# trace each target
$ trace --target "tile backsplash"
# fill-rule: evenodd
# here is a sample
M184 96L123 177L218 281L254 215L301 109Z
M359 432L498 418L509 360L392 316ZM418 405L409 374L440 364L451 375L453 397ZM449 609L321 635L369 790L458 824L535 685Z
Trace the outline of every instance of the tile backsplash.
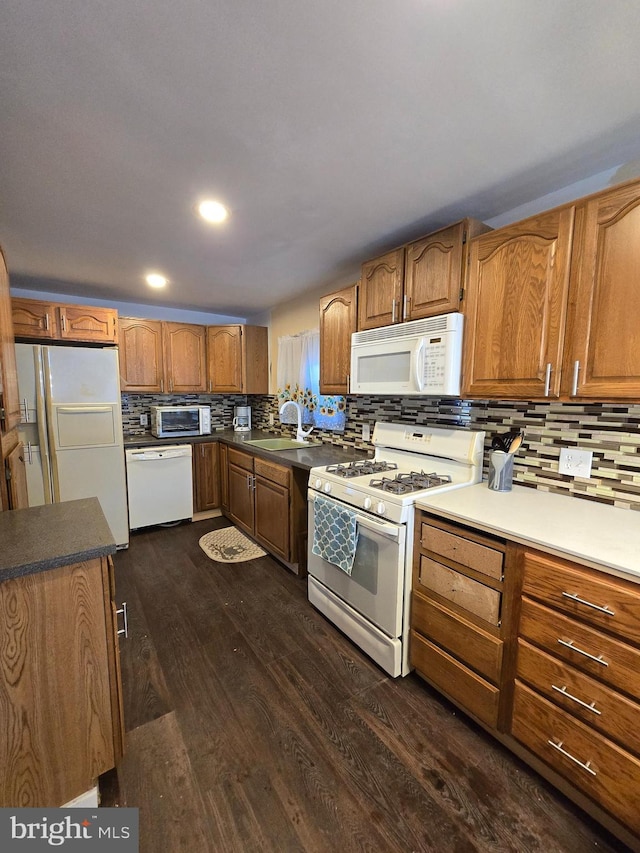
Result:
M524 432L524 441L515 456L514 482L522 485L640 511L640 405L540 403L512 401L474 401L445 398L348 396L347 401L347 418L344 433L314 430L314 438L345 447L372 451L370 442L362 440L362 426L367 423L372 430L378 420L447 427L485 430L485 476L488 468L488 452L493 435L517 428ZM153 404L198 403L211 405L213 428L231 428L234 405L251 405L253 427L278 434L294 435L294 427L279 424L277 400L275 396L243 396L199 395L165 396L122 394L123 423L126 434L144 431L139 424L139 416ZM558 473L559 453L562 446L594 451L590 478L576 478ZM274 414L275 426L269 424L269 415Z

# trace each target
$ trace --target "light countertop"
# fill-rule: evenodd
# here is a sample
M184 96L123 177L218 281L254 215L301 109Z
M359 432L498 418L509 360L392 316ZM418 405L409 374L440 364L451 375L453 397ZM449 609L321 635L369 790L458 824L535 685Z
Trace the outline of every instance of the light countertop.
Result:
M416 502L416 507L433 512L442 517L569 559L574 559L582 563L640 583L640 512L617 508L583 499L569 497L516 485L508 492L492 491L484 481L477 485L426 496Z

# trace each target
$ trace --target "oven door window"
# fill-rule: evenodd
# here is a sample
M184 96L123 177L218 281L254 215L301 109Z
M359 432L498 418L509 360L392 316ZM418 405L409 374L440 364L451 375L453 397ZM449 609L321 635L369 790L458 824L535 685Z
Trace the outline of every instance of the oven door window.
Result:
M162 430L166 433L171 433L198 432L199 424L199 412L191 409L186 409L182 411L162 412Z
M350 576L337 567L309 551L308 560L308 572L366 618L391 637L401 637L404 582L404 567L406 527L379 521L363 516L358 525L358 543L352 572ZM309 542L313 542L313 500L309 500Z

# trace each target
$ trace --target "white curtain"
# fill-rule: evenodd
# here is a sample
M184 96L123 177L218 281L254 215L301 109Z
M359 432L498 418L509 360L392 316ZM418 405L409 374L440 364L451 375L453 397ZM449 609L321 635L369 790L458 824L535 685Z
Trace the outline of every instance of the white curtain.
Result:
M333 430L344 430L345 422L345 402L343 397L320 396L319 384L320 339L318 330L308 330L295 335L286 336L278 338L277 391L279 408L287 400L298 402L303 408L303 423ZM282 423L297 423L297 416L294 407L288 407L280 417Z

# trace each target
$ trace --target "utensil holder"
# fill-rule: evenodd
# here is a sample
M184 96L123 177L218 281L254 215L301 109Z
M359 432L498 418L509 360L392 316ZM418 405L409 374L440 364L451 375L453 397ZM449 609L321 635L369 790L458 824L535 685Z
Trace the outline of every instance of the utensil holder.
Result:
M493 451L490 453L489 464L488 489L503 492L512 490L514 455L501 451Z

